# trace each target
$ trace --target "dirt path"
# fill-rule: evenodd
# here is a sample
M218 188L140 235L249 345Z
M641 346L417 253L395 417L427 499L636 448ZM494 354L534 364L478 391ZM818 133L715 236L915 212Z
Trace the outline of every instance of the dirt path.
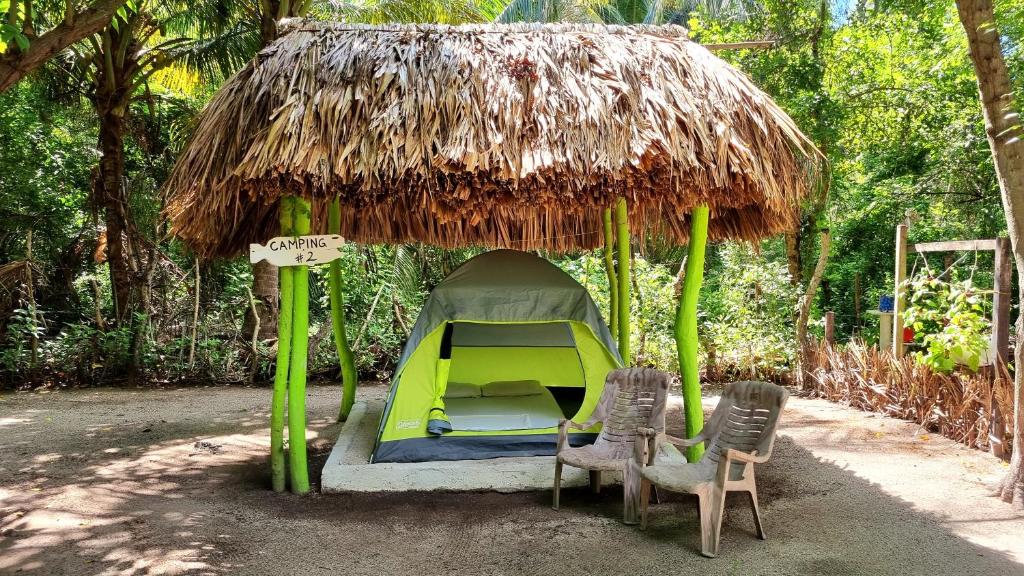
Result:
M287 574L448 575L589 573L594 574L912 574L1001 575L1024 574L1024 518L984 492L982 483L1003 469L996 460L902 422L858 412L822 401L792 399L774 458L757 472L769 541L756 541L748 509L739 501L728 503L720 558L709 561L696 554L698 535L694 500L674 495L652 509L652 525L646 534L619 522L621 492L612 489L596 499L583 491L566 491L561 513L548 508L550 493L295 497L267 491L268 388L211 388L158 391L102 390L0 394L0 574ZM338 429L333 422L339 389L316 387L309 394L312 449L320 465ZM361 393L378 398L384 389L372 386Z

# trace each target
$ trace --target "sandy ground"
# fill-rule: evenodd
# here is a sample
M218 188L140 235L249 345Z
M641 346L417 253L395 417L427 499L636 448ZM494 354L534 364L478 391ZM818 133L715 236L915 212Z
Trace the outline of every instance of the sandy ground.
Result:
M1024 518L986 493L982 483L1002 471L1000 462L905 423L852 410L823 401L791 399L773 460L758 470L768 541L756 540L748 507L738 498L728 502L720 558L707 560L697 555L698 534L695 501L690 496L670 495L652 509L652 524L646 533L620 523L621 491L612 487L596 498L583 490L566 490L560 513L549 509L550 491L518 494L278 495L267 490L268 388L194 388L177 390L91 390L50 393L5 393L0 403L0 573L73 574L365 574L369 575L656 574L842 574L1024 575ZM334 387L315 387L309 392L310 437L316 477L339 427L332 422L340 392ZM380 398L383 387L363 389L363 397Z

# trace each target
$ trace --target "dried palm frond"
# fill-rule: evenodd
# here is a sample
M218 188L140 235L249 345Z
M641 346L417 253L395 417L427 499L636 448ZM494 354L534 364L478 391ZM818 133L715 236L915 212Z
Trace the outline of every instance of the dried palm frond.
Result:
M22 259L0 264L0 326L2 326L2 321L8 316L12 309L16 308L24 294L25 286L33 276L38 281L42 276L42 270L36 263Z
M291 21L282 36L221 88L205 109L166 186L174 232L202 256L231 256L275 234L278 199L292 193L313 201L313 233L325 233L327 203L337 195L342 203L342 235L354 241L402 243L419 241L447 247L472 245L563 251L601 244L601 208L624 196L630 204L630 225L635 233L686 242L692 208L705 203L711 207L710 238L756 239L794 227L799 200L824 181L825 161L786 114L748 78L689 39L679 26L605 26L584 24L399 25L370 26Z
M889 353L855 343L839 348L820 342L808 346L805 350L804 382L812 395L847 404L857 408L916 422L927 428L971 447L989 448L989 431L993 402L1001 414L1013 414L1012 378L1003 367L993 376L966 372L938 373L909 356L898 358ZM1002 435L1011 435L1013 430L1001 430ZM1011 445L1008 439L1002 439L1005 447Z

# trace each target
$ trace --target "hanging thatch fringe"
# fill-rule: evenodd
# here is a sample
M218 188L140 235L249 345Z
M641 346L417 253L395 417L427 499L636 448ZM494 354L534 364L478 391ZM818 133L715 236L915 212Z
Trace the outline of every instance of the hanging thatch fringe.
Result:
M755 239L793 227L797 202L823 177L821 156L785 113L743 75L686 37L685 29L675 26L608 27L588 25L361 26L307 22L290 22L290 31L229 80L206 107L167 184L174 232L204 256L231 255L273 234L279 197L295 193L313 201L315 227L325 227L327 205L337 194L342 202L342 235L359 242L426 242L446 246L466 245L561 250L601 245L601 210L622 195L629 200L632 230L685 242L692 207L711 206L710 238Z

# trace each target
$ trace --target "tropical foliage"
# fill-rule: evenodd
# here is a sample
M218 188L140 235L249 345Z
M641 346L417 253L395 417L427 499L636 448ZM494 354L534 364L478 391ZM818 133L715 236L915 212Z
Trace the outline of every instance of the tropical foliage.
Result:
M999 236L1006 231L964 35L953 7L938 1L843 5L820 1L628 2L405 0L269 4L226 0L182 3L147 0L126 4L102 30L77 43L0 96L0 263L12 271L0 280L0 367L4 384L112 382L134 373L139 381L265 381L271 372L274 340L254 341L243 316L250 309L252 274L247 263L199 261L166 234L160 188L201 107L220 84L266 41L265 22L284 14L377 23L395 21L567 20L618 23L679 22L703 43L773 40L773 48L718 52L769 92L828 156L833 170L828 193L813 197L804 208L800 233L788 240L710 246L701 310L701 347L708 375L764 375L789 372L796 358L793 311L816 260L818 229L830 228L833 249L811 317L835 310L840 341L855 335L873 342L878 330L873 310L881 295L892 293L892 235L895 224L910 221L912 241ZM386 378L426 292L474 250L447 251L425 246L348 246L342 263L348 331L363 378ZM671 332L682 251L651 238L639 243L634 270L633 334L639 362L676 370ZM314 271L310 370L332 378L336 369L328 325L326 272ZM607 279L597 252L549 255L590 289L600 305L607 308ZM1010 0L997 4L1006 46L1017 47L1024 32L1024 4ZM971 306L987 306L991 261L983 254L957 264L963 270L975 268ZM63 3L35 2L36 21L52 27L66 8ZM1018 82L1021 52L1012 48L1006 54ZM32 294L25 287L25 259L34 267ZM30 230L34 239L30 255L25 241ZM111 238L121 228L120 245Z
M923 272L905 282L910 297L905 316L905 323L915 331L915 340L921 343L923 350L914 353L916 358L936 371L948 373L959 364L975 372L987 355L991 326L986 309L988 292L976 288L971 279L951 281L927 272Z

